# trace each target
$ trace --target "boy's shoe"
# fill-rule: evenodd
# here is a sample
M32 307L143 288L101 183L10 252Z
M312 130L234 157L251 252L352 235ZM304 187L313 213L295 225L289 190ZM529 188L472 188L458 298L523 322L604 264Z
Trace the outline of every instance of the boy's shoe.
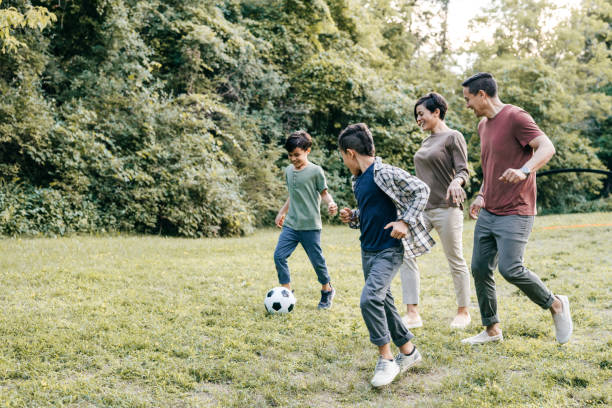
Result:
M482 332L474 336L461 340L462 343L467 344L475 345L482 344L490 342L503 341L503 335L501 331L498 335L490 336L485 329Z
M568 342L573 330L573 324L570 313L569 301L567 296L561 295L556 295L562 304L563 309L561 313L553 313L552 317L553 317L555 328L555 332L557 341L561 344Z
M406 327L407 329L422 327L423 325L422 319L421 318L419 314L416 318L411 318L407 315L406 314L403 318L402 316L402 321Z
M401 352L395 357L395 361L398 365L400 369L400 373L406 372L406 370L422 361L422 357L419 351L415 346L413 353L409 355L401 353Z
M387 360L379 356L377 363L375 368L374 375L371 381L372 386L377 387L385 386L393 381L395 377L399 374L400 368L398 364L393 360Z
M321 299L318 305L318 309L327 309L331 308L332 304L332 301L335 295L335 289L332 285L332 289L329 291L325 291L321 290Z

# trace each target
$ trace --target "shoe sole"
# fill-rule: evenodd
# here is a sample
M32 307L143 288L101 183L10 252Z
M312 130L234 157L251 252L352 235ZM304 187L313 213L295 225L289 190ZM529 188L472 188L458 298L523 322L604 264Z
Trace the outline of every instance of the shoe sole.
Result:
M461 343L471 345L481 345L489 343L503 342L503 337L498 339L493 340L489 340L481 342L477 342L461 341Z

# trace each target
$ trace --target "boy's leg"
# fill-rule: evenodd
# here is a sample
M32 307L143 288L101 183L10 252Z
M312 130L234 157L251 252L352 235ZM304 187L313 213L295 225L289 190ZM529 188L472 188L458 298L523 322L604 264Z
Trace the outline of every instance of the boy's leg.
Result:
M500 217L497 223L496 236L499 249L499 270L501 275L509 282L515 285L535 303L543 309L549 309L554 301L554 297L551 292L536 274L532 272L523 265L523 258L524 252L533 224L533 216L512 215Z
M300 241L317 275L318 280L321 285L325 285L330 282L330 278L320 244L320 240L321 230L310 230L308 231L300 231Z
M375 252L362 251L362 260L365 282L360 301L361 312L370 335L370 341L377 346L382 346L390 342L392 337L394 342L401 346L414 337L404 325L393 303L393 297L388 298L390 285L403 259L403 247L397 247Z
M497 244L493 233L495 216L482 209L477 220L474 232L474 241L471 268L475 286L483 326L491 326L499 322L497 311L496 293L495 282L493 276L493 271L497 265Z
M274 259L278 276L279 282L281 285L285 285L291 282L287 261L287 259L292 253L298 245L299 239L297 232L289 227L283 227L274 253Z

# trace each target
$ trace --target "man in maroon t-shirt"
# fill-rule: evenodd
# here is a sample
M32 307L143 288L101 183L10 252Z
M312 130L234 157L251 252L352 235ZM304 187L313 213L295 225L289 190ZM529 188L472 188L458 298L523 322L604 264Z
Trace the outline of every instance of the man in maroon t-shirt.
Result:
M516 286L540 307L550 310L554 321L557 341L562 344L569 340L573 328L567 296L553 295L536 274L532 272L523 265L523 256L536 212L536 171L548 162L555 152L552 142L539 128L530 115L519 107L502 103L497 94L497 83L490 73L478 73L463 82L463 92L468 108L472 109L477 117L483 117L478 126L478 132L481 144L481 156L483 175L482 187L470 207L470 216L477 221L474 233L474 243L471 267L478 299L482 323L487 328L479 334L461 341L470 345L503 340L498 318L495 285L493 271L497 265L502 276Z

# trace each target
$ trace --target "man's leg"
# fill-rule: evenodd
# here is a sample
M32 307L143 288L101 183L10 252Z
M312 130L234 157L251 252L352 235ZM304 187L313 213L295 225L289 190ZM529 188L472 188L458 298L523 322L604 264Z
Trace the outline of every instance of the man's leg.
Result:
M497 264L497 245L493 234L494 224L497 216L487 212L486 210L481 210L474 231L474 241L471 268L475 286L483 326L490 327L500 322L497 313L496 290L493 275L493 271Z
M524 293L535 303L543 309L549 309L552 305L555 299L551 292L536 274L535 274L523 265L523 257L525 249L533 224L534 216L507 215L499 218L496 231L499 253L499 270L502 276L509 282L516 286Z
M290 256L297 246L299 241L298 235L296 231L288 227L283 227L274 253L274 260L280 284L284 286L289 287L291 280L287 262L287 258Z

